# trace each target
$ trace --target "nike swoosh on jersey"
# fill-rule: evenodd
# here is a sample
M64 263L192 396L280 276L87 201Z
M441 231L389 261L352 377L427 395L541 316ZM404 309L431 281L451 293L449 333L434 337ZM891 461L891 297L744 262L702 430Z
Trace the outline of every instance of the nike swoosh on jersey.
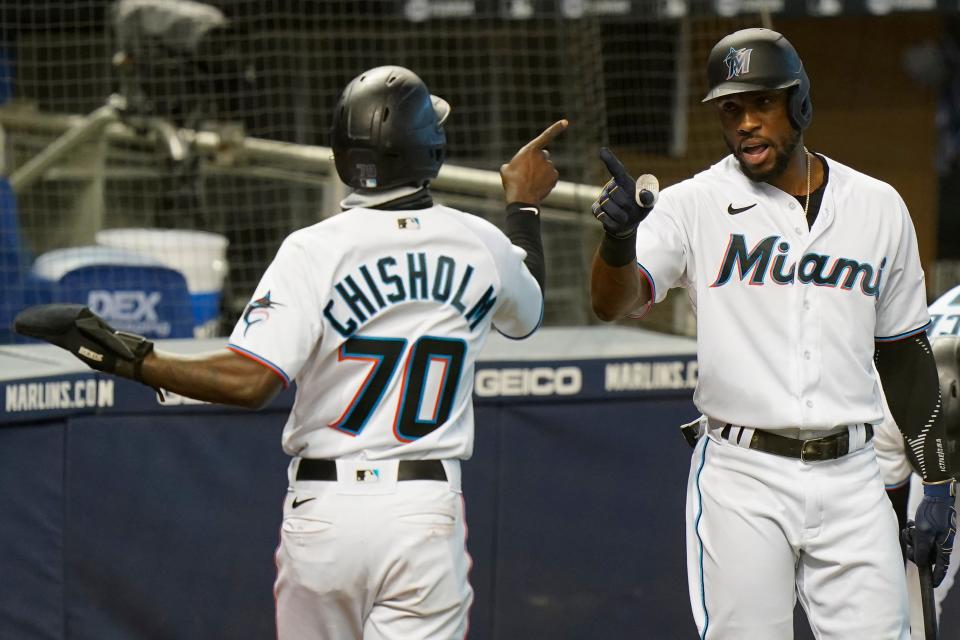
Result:
M533 207L519 207L518 210L521 211L528 211L532 213L533 215L537 215L539 214L539 210L537 208Z
M297 499L299 498L294 498L292 505L292 508L295 509L305 503L317 499L314 497L301 500Z
M735 208L733 207L732 203L730 203L727 210L729 215L735 215L755 207L758 203L755 203L745 207Z

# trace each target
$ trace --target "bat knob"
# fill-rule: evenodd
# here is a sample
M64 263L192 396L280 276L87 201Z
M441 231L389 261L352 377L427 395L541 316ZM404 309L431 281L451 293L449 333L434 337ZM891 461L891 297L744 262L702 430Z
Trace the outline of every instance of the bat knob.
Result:
M637 179L635 197L637 203L644 208L649 208L655 205L659 192L659 184L657 178L650 174L643 174Z

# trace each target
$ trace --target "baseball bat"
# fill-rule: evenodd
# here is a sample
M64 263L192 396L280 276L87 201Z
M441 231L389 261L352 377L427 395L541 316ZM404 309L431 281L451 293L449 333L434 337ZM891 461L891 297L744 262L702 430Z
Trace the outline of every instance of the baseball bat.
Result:
M925 563L918 566L921 597L924 625L925 640L938 640L938 626L931 566Z

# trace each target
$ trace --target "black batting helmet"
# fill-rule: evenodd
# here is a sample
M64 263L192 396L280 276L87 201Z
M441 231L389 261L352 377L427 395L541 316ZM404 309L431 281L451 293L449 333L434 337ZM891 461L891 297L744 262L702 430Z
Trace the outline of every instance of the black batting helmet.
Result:
M410 184L421 185L436 177L444 160L445 134L442 126L450 110L447 102L431 94L421 79L411 71L401 66L381 66L362 73L349 83L336 104L331 131L331 141L337 172L343 182L354 188L383 189Z
M707 75L709 90L703 102L710 101L727 95L755 91L789 89L790 95L788 114L794 127L801 130L809 126L812 116L812 105L810 97L810 82L797 52L787 39L780 33L764 28L750 28L735 32L721 39L713 48L708 58Z

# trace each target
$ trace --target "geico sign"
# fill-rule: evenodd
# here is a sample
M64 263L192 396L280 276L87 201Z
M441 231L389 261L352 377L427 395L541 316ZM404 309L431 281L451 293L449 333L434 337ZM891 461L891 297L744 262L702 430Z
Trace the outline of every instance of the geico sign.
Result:
M570 395L579 393L582 388L582 371L578 366L552 367L485 369L477 371L475 379L475 395L482 397L505 396L527 396Z

